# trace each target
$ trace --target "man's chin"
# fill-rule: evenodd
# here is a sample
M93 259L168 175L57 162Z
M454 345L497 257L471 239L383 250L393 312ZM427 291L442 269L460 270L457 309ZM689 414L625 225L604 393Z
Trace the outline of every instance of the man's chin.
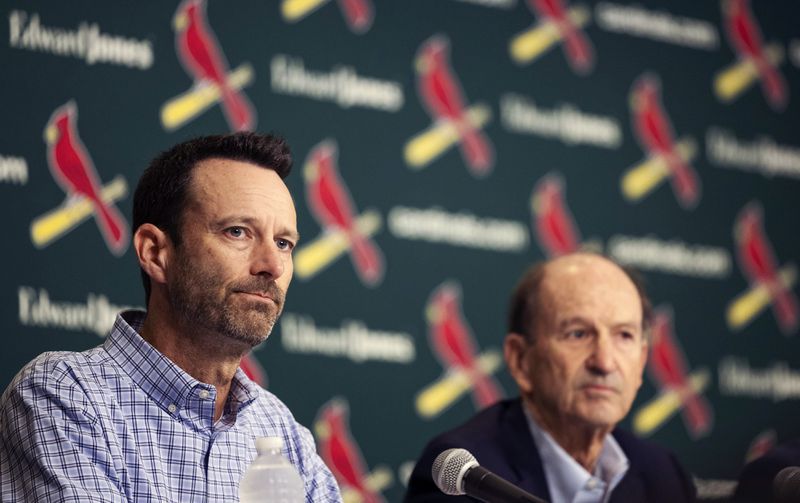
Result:
M226 327L226 329L220 331L226 346L230 347L231 350L237 352L247 352L256 346L262 343L268 338L268 334L264 334L260 332L241 331L237 329L231 329L231 327Z
M584 410L580 411L579 416L581 420L587 424L597 428L606 428L613 429L619 421L623 419L625 415L617 407L613 407L609 404L596 404Z
M228 320L228 322L222 331L224 335L233 340L247 345L249 349L258 345L266 341L270 334L276 321L274 317L267 313L260 312L242 316L235 320Z

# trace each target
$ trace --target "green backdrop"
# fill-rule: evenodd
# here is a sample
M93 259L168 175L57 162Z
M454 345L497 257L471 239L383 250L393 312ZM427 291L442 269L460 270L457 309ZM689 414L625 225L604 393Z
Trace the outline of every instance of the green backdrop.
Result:
M463 421L488 402L516 391L499 360L508 294L524 269L537 260L582 247L601 251L644 272L658 313L657 340L643 387L626 423L640 434L672 448L697 478L702 497L724 497L742 464L771 444L797 437L800 390L796 261L800 255L798 232L800 152L795 133L800 123L800 10L789 2L602 1L568 4L514 0L299 1L198 2L194 22L204 26L203 48L218 53L217 81L202 78L176 46L190 3L114 1L106 2L5 2L0 33L2 135L0 139L0 206L5 216L2 251L0 385L4 388L21 366L42 351L83 349L99 344L118 309L144 303L129 235L106 239L87 195L58 177L47 148L59 135L47 125L61 113L72 114L75 129L97 174L94 190L130 224L131 195L142 169L155 154L186 138L236 129L226 114L232 101L249 100L255 128L287 136L296 158L288 183L296 200L302 243L295 252L296 272L283 318L266 344L256 350L251 367L315 434L324 455L331 441L343 441L353 459L327 459L354 500L368 493L399 502L410 465L430 437ZM338 172L341 195L334 210L314 208L315 178L323 168ZM220 85L239 98L220 99ZM356 478L341 478L349 462Z

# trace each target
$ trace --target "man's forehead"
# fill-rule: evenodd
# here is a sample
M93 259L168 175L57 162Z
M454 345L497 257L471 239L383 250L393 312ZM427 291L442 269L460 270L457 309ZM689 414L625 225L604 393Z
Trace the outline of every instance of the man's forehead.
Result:
M269 167L253 163L248 161L217 157L212 157L198 161L192 171L191 181L200 183L210 181L236 181L240 178L236 174L262 173L267 176L274 177L280 180L278 173Z
M623 270L611 262L599 256L572 256L568 259L554 261L546 266L539 292L541 305L555 318L578 316L583 308L594 307L605 307L609 309L635 312L641 314L641 299L634 283Z
M199 162L195 167L190 180L188 194L199 200L209 197L230 197L235 199L243 194L259 191L266 191L275 196L288 199L293 204L293 200L287 186L277 173L272 169L248 162L221 158L210 158Z
M617 286L626 285L636 289L630 277L619 266L607 259L598 255L579 253L558 258L546 264L543 270L543 286L546 285L557 290L561 287L569 288L575 286L584 285L588 283L596 284L600 283Z
M284 182L274 170L250 163L226 159L207 159L199 162L195 168L186 193L186 203L191 212L200 215L205 215L204 219L213 219L239 217L256 218L260 220L262 216L271 215L278 217L291 234L297 235L296 225L297 217L293 198ZM185 212L181 218L184 222L189 213Z

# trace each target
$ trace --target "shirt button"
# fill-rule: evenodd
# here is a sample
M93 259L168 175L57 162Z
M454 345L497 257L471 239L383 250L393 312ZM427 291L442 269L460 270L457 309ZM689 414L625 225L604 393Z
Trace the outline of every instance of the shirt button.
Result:
M207 399L209 396L209 392L206 390L204 389L199 392L199 397L202 399Z
M177 406L174 404L169 404L167 408L170 413L175 413L177 409Z
M590 478L587 483L586 485L589 490L591 490L595 488L597 484L597 480L594 478Z

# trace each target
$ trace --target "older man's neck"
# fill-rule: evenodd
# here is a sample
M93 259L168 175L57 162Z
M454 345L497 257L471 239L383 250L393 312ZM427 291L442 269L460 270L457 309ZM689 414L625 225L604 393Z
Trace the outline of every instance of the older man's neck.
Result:
M541 414L537 408L530 403L527 403L528 409L537 424L553 438L574 460L590 473L594 473L606 437L614 427L598 427L575 424L572 420L562 417L550 417L545 414Z

